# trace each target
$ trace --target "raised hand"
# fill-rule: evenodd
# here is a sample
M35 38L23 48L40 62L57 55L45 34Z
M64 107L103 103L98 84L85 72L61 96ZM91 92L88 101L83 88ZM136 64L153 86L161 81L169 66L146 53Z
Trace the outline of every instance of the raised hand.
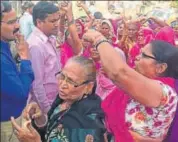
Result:
M62 1L60 5L61 9L61 10L65 11L67 16L71 16L73 14L72 9L72 2L66 1L63 2Z
M28 44L25 40L23 35L19 33L17 33L16 35L15 33L16 39L16 45L17 51L21 59L29 59L29 51Z
M83 7L84 5L85 4L81 1L77 1L77 6L79 7Z
M99 32L95 30L90 30L92 29L88 30L83 36L83 39L93 44L94 44L96 43L94 42L100 38L106 39L105 38L105 37Z

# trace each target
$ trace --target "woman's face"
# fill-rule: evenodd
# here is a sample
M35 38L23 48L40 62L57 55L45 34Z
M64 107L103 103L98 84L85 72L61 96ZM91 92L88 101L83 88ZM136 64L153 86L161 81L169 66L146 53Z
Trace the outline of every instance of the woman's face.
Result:
M152 53L152 49L151 51L152 47L151 44L147 44L144 48L141 49L141 53L136 57L135 64L135 70L145 76L149 78L153 78L157 77L159 66L159 64L155 61L157 60L152 58L155 58L153 54Z
M92 44L86 40L82 38L82 44L84 48L86 48L90 46Z
M108 24L104 23L101 25L101 31L100 32L105 36L109 36L110 30L110 28Z
M97 52L95 48L90 48L90 54L91 58L95 61L99 61L100 59L99 53Z
M81 25L77 22L76 21L77 32L78 34L82 34L82 29Z
M118 27L117 32L119 36L122 36L123 35L124 25L125 24L120 24Z
M137 41L139 45L144 45L145 43L144 35L143 30L142 30L138 32L138 37Z
M89 83L87 84L82 84L86 81L87 81L84 68L79 64L73 61L68 61L70 62L67 62L60 74L59 74L56 76L58 81L59 97L64 100L73 102L82 98L84 94L88 94L88 87Z

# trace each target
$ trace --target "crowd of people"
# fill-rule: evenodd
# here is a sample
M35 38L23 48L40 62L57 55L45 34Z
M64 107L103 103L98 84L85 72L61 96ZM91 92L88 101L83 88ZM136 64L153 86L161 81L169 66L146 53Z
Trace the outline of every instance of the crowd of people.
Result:
M69 0L62 2L58 5L51 2L41 1L36 4L29 2L25 2L22 7L23 12L19 20L17 16L16 12L8 1L2 1L1 4L1 116L1 141L4 142L177 142L178 112L178 36L178 14L173 25L169 25L165 22L155 17L139 17L136 19L130 19L123 15L116 19L106 19L103 14L99 11L92 13L84 2L77 2L77 6L81 8L85 11L87 16L74 19L73 15L72 4ZM13 58L10 48L10 41L15 41L17 53L16 58Z

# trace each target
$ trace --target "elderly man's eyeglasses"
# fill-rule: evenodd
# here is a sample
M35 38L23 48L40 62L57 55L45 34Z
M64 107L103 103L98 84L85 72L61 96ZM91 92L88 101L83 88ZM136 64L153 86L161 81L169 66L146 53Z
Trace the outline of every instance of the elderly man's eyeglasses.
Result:
M75 87L77 87L81 86L90 82L91 81L84 81L84 82L79 84L75 82L70 78L63 74L61 70L60 72L59 72L55 74L56 78L60 81L64 81L64 79L67 83L67 84L71 85Z

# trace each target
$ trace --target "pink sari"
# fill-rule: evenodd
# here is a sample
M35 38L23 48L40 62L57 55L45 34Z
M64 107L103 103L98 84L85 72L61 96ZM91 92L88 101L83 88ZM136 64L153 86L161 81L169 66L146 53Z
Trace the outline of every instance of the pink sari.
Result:
M158 40L162 40L167 42L173 45L175 45L175 35L174 31L171 27L167 26L162 28L161 28L159 32L155 35L155 39Z
M135 64L134 63L134 62L136 58L136 56L138 56L140 52L140 49L146 45L146 44L150 43L153 39L153 31L151 29L147 28L143 28L142 30L141 28L141 32L143 32L144 38L144 43L145 44L141 45L137 43L133 46L129 52L128 65L133 68Z
M125 122L125 112L128 100L129 100L129 95L125 94L125 92L118 88L115 88L106 98L102 103L102 108L105 114L105 118L106 124L108 131L112 133L114 137L115 142L134 142L133 136L131 135L127 126ZM172 87L173 88L175 88L175 80L171 78L167 77L163 78L160 78L156 79Z
M62 67L64 67L64 66L68 59L74 56L74 54L73 50L71 46L67 41L67 39L63 44L62 46L61 44L60 53L60 59ZM77 22L81 27L82 32L79 34L78 35L80 39L81 39L84 33L84 26L80 20L76 20L76 24ZM89 56L89 54L88 49L85 54L85 56Z
M63 68L68 59L72 57L74 54L72 48L66 40L62 46L61 44L60 53L60 59L62 67Z

